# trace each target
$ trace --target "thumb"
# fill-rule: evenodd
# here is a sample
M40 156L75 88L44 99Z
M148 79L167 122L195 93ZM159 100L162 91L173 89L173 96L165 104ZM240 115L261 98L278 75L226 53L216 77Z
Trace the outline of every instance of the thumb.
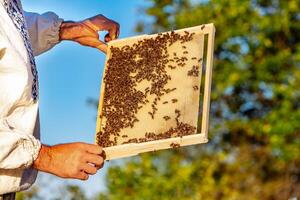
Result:
M78 37L80 38L76 38L76 41L82 45L91 47L99 49L101 51L106 54L107 52L107 45L103 42L97 38L93 37Z

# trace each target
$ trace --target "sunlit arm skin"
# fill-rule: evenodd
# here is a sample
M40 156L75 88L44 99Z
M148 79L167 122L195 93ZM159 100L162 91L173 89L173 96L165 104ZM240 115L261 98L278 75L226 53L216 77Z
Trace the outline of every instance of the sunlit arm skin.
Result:
M87 180L89 176L95 174L103 165L105 158L105 154L102 149L102 148L97 145L82 143L70 143L68 144L63 144L51 146L42 145L38 157L33 163L33 167L38 170L43 172L50 173L63 178L70 178L74 179ZM61 24L59 35L60 41L67 40L74 41L82 45L97 48L106 54L107 48L106 43L119 37L119 24L101 15L98 15L79 22L66 21ZM108 31L108 32L103 41L99 39L98 31Z
M87 180L89 177L89 175L94 175L97 171L103 167L104 162L105 158L105 154L102 149L102 148L97 145L82 143L70 143L68 144L63 144L51 146L43 145L42 146L39 153L38 158L34 161L33 168L43 172L50 173L63 178L70 178L74 179Z
M77 42L82 45L91 47L96 48L100 50L106 54L107 49L107 45L104 43L118 38L119 34L120 27L118 23L114 21L109 19L102 15L97 15L79 22L67 21L63 22L60 28L60 40L69 40ZM108 34L104 37L104 42L99 39L98 31L108 31Z

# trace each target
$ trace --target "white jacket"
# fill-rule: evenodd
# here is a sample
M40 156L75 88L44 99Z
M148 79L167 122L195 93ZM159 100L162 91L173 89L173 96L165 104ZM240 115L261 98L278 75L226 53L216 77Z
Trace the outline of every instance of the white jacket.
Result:
M34 182L38 172L31 167L39 152L41 145L39 138L38 93L38 78L35 66L34 56L42 53L48 50L59 42L59 28L63 20L59 18L56 14L49 12L42 15L31 13L23 13L20 0L0 0L0 195L3 194L28 189Z

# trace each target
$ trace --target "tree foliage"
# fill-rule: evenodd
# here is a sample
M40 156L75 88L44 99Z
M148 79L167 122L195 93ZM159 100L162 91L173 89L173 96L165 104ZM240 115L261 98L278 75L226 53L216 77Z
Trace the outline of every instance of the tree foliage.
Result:
M51 192L47 191L51 193L43 193L42 189L46 188L49 183L45 184L43 184L39 186L33 186L30 190L22 192L17 193L16 198L16 200L42 200L46 199L57 200L87 200L88 198L84 190L78 186L76 185L68 184L62 185ZM44 180L47 181L51 183L51 180L47 179Z
M214 23L216 27L215 56L212 93L210 139L209 144L145 154L131 159L125 160L124 164L112 166L109 170L107 181L108 192L100 194L99 199L146 199L232 199L286 199L300 195L300 61L300 0L251 0L247 1L235 0L207 0L203 1L181 0L147 0L152 4L143 10L150 20L137 24L137 31L149 33L182 28L207 23Z

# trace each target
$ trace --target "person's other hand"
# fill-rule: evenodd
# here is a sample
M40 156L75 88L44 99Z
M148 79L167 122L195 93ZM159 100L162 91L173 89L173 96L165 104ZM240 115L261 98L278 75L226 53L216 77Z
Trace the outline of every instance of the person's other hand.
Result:
M104 43L118 38L120 30L120 27L118 23L114 21L109 19L102 15L96 15L96 16L86 19L82 21L78 22L67 21L63 22L60 28L60 40L69 40L77 42L85 46L89 46L100 50L106 54L107 49L107 45ZM104 41L99 40L99 31L108 31L108 34L105 36Z
M86 180L90 177L88 176L96 174L97 170L103 167L104 162L105 158L105 154L101 147L97 145L82 143L70 143L68 144L62 144L53 146L49 146L43 145L42 146L37 159L34 162L33 167L37 170L53 174L60 177L65 178L70 178L75 179Z

